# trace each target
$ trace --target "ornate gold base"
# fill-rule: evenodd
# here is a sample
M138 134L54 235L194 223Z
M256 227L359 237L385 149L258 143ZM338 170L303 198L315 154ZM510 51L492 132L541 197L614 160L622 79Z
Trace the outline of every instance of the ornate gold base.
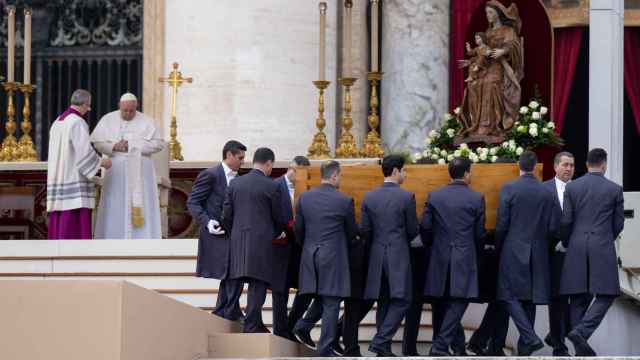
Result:
M170 160L184 161L184 156L183 158L182 153L181 144L176 140L173 140L173 139L169 142Z
M0 152L0 161L14 161L18 160L18 142L14 134L15 134L17 126L14 120L15 119L14 94L18 89L20 84L16 82L4 82L3 86L7 94L7 123L5 124L6 136L2 143L2 149Z
M315 135L312 143L308 150L308 157L311 159L330 159L330 151L326 136L323 131L324 127L326 126L326 122L324 118L324 92L331 82L325 81L314 81L313 83L319 91L318 110L318 116L316 120L316 126L318 131Z
M338 80L344 88L344 111L342 119L342 132L336 150L336 158L354 158L358 157L360 153L354 138L350 131L353 125L353 121L351 115L352 106L350 90L357 79L355 78L342 78Z
M377 92L377 84L382 78L382 72L369 72L367 78L371 84L371 90L370 103L371 113L368 117L368 122L370 130L365 140L363 148L360 153L362 157L369 158L380 158L384 156L384 150L381 144L381 140L377 129L379 125L379 117L377 111L379 103Z
M18 143L18 147L17 160L22 161L37 161L38 157L32 139L30 135L32 128L30 120L30 97L36 86L29 84L23 84L18 88L24 93L23 120L21 124L22 134Z

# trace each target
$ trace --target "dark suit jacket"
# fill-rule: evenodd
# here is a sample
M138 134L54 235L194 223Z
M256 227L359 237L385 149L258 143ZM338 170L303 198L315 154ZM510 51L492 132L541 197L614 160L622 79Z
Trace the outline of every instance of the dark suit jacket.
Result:
M208 221L212 219L220 222L227 185L226 178L222 165L218 165L201 171L194 183L187 201L187 206L192 216L200 226L200 233L198 245L198 252L196 273L198 277L225 279L228 273L229 253L229 241L226 235L217 236L210 234L207 228Z
M368 299L379 299L381 295L380 291L383 271L387 274L391 298L411 300L412 294L412 288L410 254L410 241L418 235L418 227L416 215L416 204L414 194L404 190L397 184L390 183L385 183L379 188L366 194L361 205L361 216L360 233L362 238L370 244L369 262L367 279L364 297Z
M287 236L285 240L280 243L273 244L273 253L274 259L272 279L272 290L282 292L288 292L290 288L297 288L297 275L299 268L300 247L295 242L293 231L287 226L285 232ZM281 215L283 216L282 223L287 224L293 221L293 210L285 175L273 180L278 184L280 191L280 197Z
M348 253L349 243L355 241L358 231L355 220L353 199L340 192L332 186L328 185L321 186L301 194L296 205L295 236L303 247L299 279L299 291L303 294L315 294L323 296L351 297L351 284Z
M554 250L560 240L559 227L554 239L550 245L551 258L550 259L551 265L550 269L551 293L552 298L560 296L560 283L563 265L566 253ZM558 196L555 176L554 178L544 182L543 184L552 194L555 200L554 220L558 223L561 221L562 215L562 210Z
M464 182L454 181L448 185L429 194L420 225L421 236L426 246L431 246L430 259L425 287L425 295L435 297L477 298L479 293L478 276L478 261L477 257L479 250L482 246L482 240L485 235L485 203L483 195L470 189Z
M272 241L287 227L283 222L282 210L280 200L280 188L275 182L259 170L254 169L245 175L233 180L229 187L223 208L222 221L226 231L230 234L230 259L229 278L243 278L260 280L271 284L273 268L273 246Z
M568 184L564 194L564 206L561 237L564 244L568 248L561 279L561 293L565 295L585 293L613 295L620 294L615 240L624 228L624 220L623 191L622 187L607 179L601 173L589 173Z
M500 252L500 259L497 294L498 300L530 300L537 304L544 304L550 301L550 245L554 239L557 226L557 222L552 215L555 208L555 201L552 195L539 180L529 173L514 181L505 185L501 188L496 228L496 245Z

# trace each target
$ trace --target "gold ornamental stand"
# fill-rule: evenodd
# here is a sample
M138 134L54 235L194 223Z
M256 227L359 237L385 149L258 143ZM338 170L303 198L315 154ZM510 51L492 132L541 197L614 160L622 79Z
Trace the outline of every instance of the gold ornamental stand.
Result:
M319 80L313 82L313 83L319 91L318 108L318 116L316 120L316 126L318 131L315 135L312 143L308 150L308 157L311 159L326 159L330 158L330 151L326 136L323 130L326 125L326 121L324 117L324 112L325 108L324 103L324 92L331 82L327 81Z
M18 89L20 84L16 82L4 82L3 87L7 94L7 121L5 126L6 132L6 136L2 143L2 149L0 152L0 161L16 161L18 153L18 143L15 136L16 128L15 117L14 94Z
M379 100L377 93L378 82L382 79L383 72L369 72L367 78L371 84L370 107L371 113L368 117L368 122L370 130L364 142L363 148L361 152L361 156L367 158L380 158L384 156L384 151L381 144L380 136L377 130L380 123L378 113Z
M358 157L359 153L353 136L350 131L353 125L353 121L351 115L352 106L351 99L351 93L350 95L351 88L357 79L355 78L342 78L338 80L344 88L344 101L342 123L342 130L336 151L336 158L353 158Z
M19 85L20 91L24 94L23 119L21 125L22 135L19 140L18 144L17 161L37 161L38 157L30 134L32 129L32 125L30 121L30 95L35 91L35 86L31 84L23 84Z
M194 78L188 77L186 78L182 77L182 73L178 70L179 64L175 61L173 64L173 69L167 78L160 78L159 82L167 83L172 89L172 114L170 128L170 139L169 144L170 156L170 160L176 160L183 161L184 159L181 152L181 145L177 139L177 123L176 108L178 88L185 83L192 83Z

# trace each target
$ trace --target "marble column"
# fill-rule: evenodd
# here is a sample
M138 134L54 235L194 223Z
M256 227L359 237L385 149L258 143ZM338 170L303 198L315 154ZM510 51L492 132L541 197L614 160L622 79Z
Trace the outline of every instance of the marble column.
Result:
M448 110L448 85L450 0L385 0L383 4L382 53L382 70L384 74L382 82L382 107L381 130L386 150L415 152L424 149L424 141L429 130L440 125L444 114Z
M193 76L194 82L179 89L178 106L178 139L182 143L185 160L190 161L220 160L222 147L228 139L237 139L249 147L247 159L251 159L254 150L262 145L274 149L276 160L286 160L306 153L316 131L315 122L317 115L317 90L312 83L318 76L319 18L318 1L264 0L190 0L188 7L183 0L166 0L166 63L179 62L184 76ZM327 128L325 128L331 150L335 148L336 56L337 0L328 0L326 41L327 45L327 62L326 77L331 83L325 98ZM165 88L165 108L170 102L169 91ZM165 116L165 129L169 119Z
M608 153L608 165L607 176L613 181L622 185L623 173L623 131L624 127L623 114L624 81L623 77L624 13L624 0L591 0L590 9L589 84L589 149L597 147L604 148Z

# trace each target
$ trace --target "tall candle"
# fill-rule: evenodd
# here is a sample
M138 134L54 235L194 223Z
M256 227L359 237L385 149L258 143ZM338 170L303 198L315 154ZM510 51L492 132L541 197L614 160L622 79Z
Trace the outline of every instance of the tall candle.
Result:
M320 14L320 33L319 56L319 80L324 82L325 78L325 71L326 63L325 59L326 49L326 14L327 6L326 2L320 2L319 6Z
M379 72L379 42L378 38L379 34L379 25L378 21L379 15L378 16L379 6L379 0L371 0L371 72Z
M32 30L32 13L30 8L26 8L24 12L25 19L24 42L24 76L23 80L24 84L30 84L31 68L31 52Z
M7 82L14 82L15 62L15 12L16 10L14 6L8 6L8 46L7 77Z
M352 7L353 5L352 0L345 0L345 7L344 28L345 32L344 43L345 54L344 55L344 64L343 77L351 77L352 39Z

